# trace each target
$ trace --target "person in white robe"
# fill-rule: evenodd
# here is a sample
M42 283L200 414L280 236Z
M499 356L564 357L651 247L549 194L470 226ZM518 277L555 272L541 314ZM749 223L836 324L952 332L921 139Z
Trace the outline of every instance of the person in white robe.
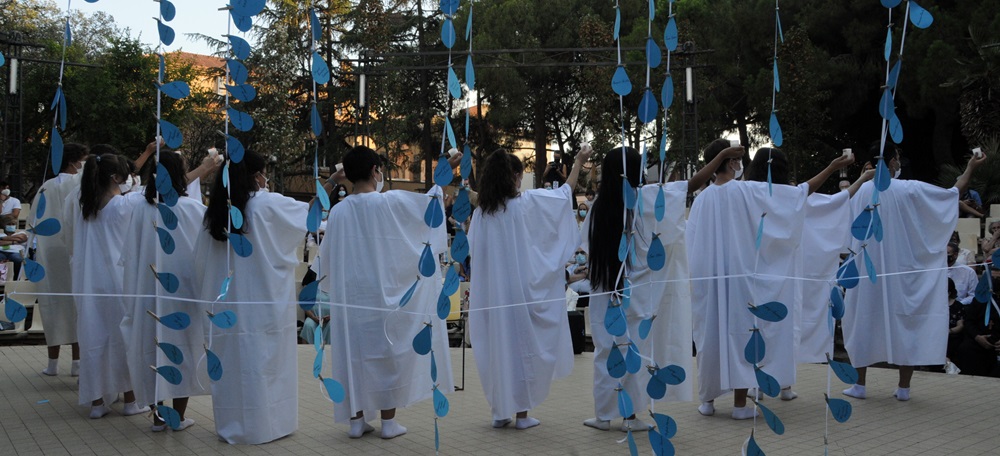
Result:
M589 150L580 150L565 184L553 190L537 189L518 193L524 167L518 158L503 150L497 150L488 157L479 183L478 204L471 221L469 235L471 269L469 325L470 337L485 396L491 408L494 427L505 427L516 416L515 426L518 430L537 426L540 422L527 414L547 397L553 380L569 375L573 366L573 354L565 301L565 263L577 248L579 233L572 211L572 198L581 166L589 157Z
M581 236L583 250L590 253L590 275L595 296L590 301L591 334L594 347L593 392L596 417L584 420L584 425L601 430L610 430L610 420L619 417L616 389L620 383L638 410L652 401L646 389L652 375L644 366L636 373L625 373L621 380L610 375L607 364L612 349L625 350L631 339L640 355L651 359L658 367L676 366L691 374L691 303L687 253L684 239L687 194L704 184L723 161L741 156L743 152L740 148L728 148L688 181L643 185L637 192L644 210L628 210L635 238L635 256L627 258L625 269L618 259L618 248L624 225L623 175L627 175L633 189L639 182L640 155L630 148L613 150L605 155L602 167L602 191L594 201L591 215L584 221ZM610 334L604 322L612 300L610 291L624 292L623 279L626 275L630 283L630 304L625 311L627 323L625 336L617 337ZM691 381L668 387L661 400L675 402L691 400ZM655 270L649 266L647 259L654 236L663 247L664 262ZM623 418L621 431L646 431L650 426L634 415ZM658 222L655 208L662 185L664 207L662 218ZM639 329L641 321L652 319L648 335L644 338ZM623 152L628 169L623 172Z
M64 211L64 204L69 194L78 191L84 162L90 152L86 146L70 142L64 146L62 167L59 174L43 183L32 203L28 224L34 226L42 220L52 218L60 222L62 229L52 236L33 236L37 244L36 260L45 270L45 277L37 284L40 294L37 298L42 319L48 352L48 365L41 374L56 376L61 345L71 345L72 362L70 376L78 376L80 353L76 329L77 320L76 307L71 292L71 270L69 262L70 251L68 238L69 226L75 220ZM45 208L41 219L37 219L39 205L44 194ZM48 294L63 294L55 297Z
M436 307L442 288L442 276L437 269L425 278L418 268L422 253L428 247L436 265L438 256L447 250L447 232L443 221L436 229L426 225L424 215L433 198L441 205L443 193L437 185L425 194L399 190L381 192L383 179L382 159L368 147L358 146L347 153L343 160L343 174L353 187L349 195L331 209L320 248L321 268L316 274L329 277L332 312L330 337L331 377L341 383L346 391L344 401L334 407L334 420L339 423L350 422L349 437L358 438L375 429L367 421L379 412L381 420L380 436L389 439L405 434L407 429L396 420L396 409L430 398L435 387L443 393L454 391L445 322L437 318ZM415 352L412 341L428 324L431 328L432 354L423 356ZM431 379L431 355L435 359L439 376L437 383ZM450 159L453 166L459 164L461 153ZM416 282L408 301L401 301Z
M173 298L197 299L201 290L196 287L200 283L194 275L196 259L194 247L202 225L205 207L200 201L187 197L183 160L175 151L161 149L159 162L167 170L175 191L181 196L173 207L167 206L155 189L155 175L147 176L143 195L145 204L136 205L125 237L121 259L124 269L125 314L120 326L127 348L128 364L137 402L154 406L167 399L173 399L173 408L178 412L180 423L174 430L183 430L194 424L194 420L185 415L189 396L209 395L206 369L199 369L199 359L204 357L205 329L206 319L202 305L188 301L180 301ZM161 325L148 312L160 317L183 311L191 320L190 326L182 330L174 330ZM174 385L153 371L149 366L175 366L181 373L180 384ZM179 285L173 293L161 286L156 276L161 273L174 274ZM183 360L177 365L158 347L158 343L169 343L179 351ZM165 223L156 203L162 204L177 218L177 226L172 229ZM158 238L157 228L167 231L173 243L168 252L163 249ZM166 426L160 415L154 414L151 430L156 433L165 430Z
M226 168L221 169L215 178L205 218L205 228L195 246L200 258L196 263L196 276L201 279L200 297L219 301L208 306L212 313L235 312L237 323L228 330L207 325L211 334L208 347L221 361L222 377L211 383L214 418L218 436L230 444L260 444L270 442L293 433L298 427L298 377L294 270L301 260L295 253L305 234L308 204L267 190L266 159L248 150L241 162L229 164L229 188L224 187ZM244 222L239 227L233 226L230 219L230 200L232 206L240 210ZM223 285L227 278L231 279L227 288ZM238 233L237 242L229 241Z
M746 404L747 389L758 386L753 365L745 360L744 351L754 331L759 331L765 343L765 355L759 365L782 386L795 384L794 319L795 280L795 267L805 214L805 198L834 172L854 161L852 157L839 157L818 175L797 187L780 183L789 181L783 154L775 149L759 149L754 159L764 163L755 167L764 176L741 182L742 163L738 160L729 159L716 170L714 183L699 194L691 208L686 234L692 283L694 339L697 351L700 411L703 415L715 414L714 399L734 389L733 419L749 419L755 416L754 406ZM781 302L790 312L783 321L773 322L755 318L747 304L758 306L773 301ZM721 139L709 143L704 152L705 159L710 160L731 144ZM773 171L775 184L765 183L769 166ZM791 399L791 390L785 390L786 397ZM758 234L762 218L764 227Z
M862 399L866 397L866 367L881 361L899 365L899 383L894 395L900 401L909 400L913 366L945 364L949 314L947 305L947 269L946 246L957 223L958 196L968 187L972 172L985 161L985 155L971 158L954 187L946 189L919 181L892 179L887 189L878 193L878 209L884 234L881 243L872 238L865 241L853 240L852 244L861 278L857 287L847 291L845 298L845 313L842 324L847 352L859 375L857 383L844 391L845 395ZM866 182L851 201L853 214L858 214L871 204L875 190L874 182ZM881 154L891 176L897 176L900 169L898 152L894 144L888 142ZM873 284L867 277L869 273L862 258L863 243L878 276ZM871 150L875 167L879 154L879 147L877 143Z
M77 310L77 331L81 353L79 395L80 405L91 404L90 419L101 418L110 412L109 403L120 393L125 392L123 414L127 416L147 412L150 408L136 404L127 364L125 342L119 327L124 315L123 285L124 267L119 261L122 255L122 248L132 213L142 201L141 195L135 194L121 195L122 190L132 185L127 183L128 173L127 159L116 154L117 150L108 145L98 145L93 147L84 169L79 191L68 196L66 213L74 217L72 228L72 287Z

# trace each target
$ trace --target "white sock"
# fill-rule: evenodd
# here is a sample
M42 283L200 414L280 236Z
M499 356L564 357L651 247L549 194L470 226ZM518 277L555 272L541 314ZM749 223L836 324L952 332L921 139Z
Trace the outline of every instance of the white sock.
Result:
M710 416L714 415L715 411L714 405L712 401L704 402L698 407L699 413L705 416Z
M732 418L738 420L742 420L749 419L753 418L756 414L753 406L748 405L748 406L734 408L732 414Z
M79 375L80 361L78 360L73 360L71 366L71 376L76 377L80 376Z
M506 426L512 422L512 418L506 418L504 419L498 419L493 421L492 426L494 428L502 428Z
M407 433L407 429L395 421L395 419L383 419L381 427L381 438L386 439L391 439L403 435Z
M540 421L535 418L531 417L527 417L523 418L516 418L515 428L519 430L523 430L540 425Z
M102 404L103 405L92 406L89 416L92 419L97 419L101 418L109 413L110 409L106 405Z
M365 434L374 431L374 428L363 419L365 418L359 418L350 420L351 426L348 434L350 438L361 438Z
M147 412L151 409L147 406L145 406L140 408L135 401L124 404L122 415L127 416L131 416Z
M596 418L591 418L584 421L583 424L586 426L605 431L610 430L610 420L603 420Z
M852 397L860 399L866 399L866 389L865 385L854 384L850 388L843 390L843 394Z
M908 401L910 398L910 388L898 388L894 394L898 401Z
M48 359L48 364L47 368L40 372L48 376L56 376L58 372L58 359Z
M792 391L790 387L789 388L781 390L780 399L784 401L788 401L796 399L798 396L796 392Z

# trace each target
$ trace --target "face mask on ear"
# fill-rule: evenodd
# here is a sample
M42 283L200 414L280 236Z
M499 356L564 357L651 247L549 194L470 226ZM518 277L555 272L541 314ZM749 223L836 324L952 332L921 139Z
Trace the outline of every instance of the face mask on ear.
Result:
M575 258L576 262L578 265L582 265L586 264L586 255L582 253L578 253Z
M338 196L340 197L344 197L346 196L346 192L345 190L341 190L338 192Z
M141 177L137 176L135 176L133 180L133 185L131 190L134 191L139 191L141 187Z
M5 189L1 191L0 190L0 194L1 194L6 197L10 196L10 192L11 193L9 189Z
M743 174L743 170L742 163L740 164L740 168L734 170L734 179L739 179L741 178Z
M126 177L126 181L118 185L121 194L125 194L129 192L132 188L133 184L133 180L131 175Z
M586 217L587 213L587 210L579 210L578 212L580 217Z
M896 169L895 173L894 171L893 179L898 179L901 173L901 169Z
M379 169L379 178L376 184L375 192L377 193L381 193L383 189L384 185L384 174Z
M16 226L12 225L8 225L3 229L8 233L12 233L16 230Z

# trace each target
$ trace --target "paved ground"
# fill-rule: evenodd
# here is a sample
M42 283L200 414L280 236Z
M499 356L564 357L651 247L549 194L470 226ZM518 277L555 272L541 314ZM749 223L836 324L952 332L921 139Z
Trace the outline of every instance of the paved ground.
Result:
M300 373L300 429L293 435L263 446L232 446L219 441L214 432L210 397L193 398L188 413L198 424L182 432L150 433L148 416L121 417L116 411L101 420L86 419L87 407L77 407L76 379L68 376L44 377L37 373L44 366L45 346L14 346L0 348L0 455L155 455L178 454L219 455L302 455L361 454L399 455L434 454L433 410L428 402L398 412L398 420L409 428L409 434L386 442L371 434L360 440L347 439L346 427L332 423L332 404L324 398L317 382L304 367ZM843 425L829 419L829 454L834 455L995 455L1000 453L1000 379L959 376L916 372L911 402L899 402L892 398L897 373L893 370L870 369L867 401L855 400L853 417ZM577 356L573 375L556 383L548 400L531 414L542 421L542 426L530 430L492 429L489 425L489 413L469 349L466 353L466 390L450 394L451 413L440 421L442 454L551 454L555 455L628 454L628 446L615 442L625 434L592 430L580 424L592 414L590 353ZM825 413L823 398L827 376L825 365L799 366L798 399L787 403L768 398L765 402L785 422L786 434L777 437L760 421L755 436L767 455L823 455ZM673 441L679 454L709 455L738 454L754 423L729 419L731 400L722 397L715 417L698 416L695 403L668 404L659 408L677 419L679 431ZM310 346L299 346L299 366L310 366L314 352ZM461 382L461 349L452 349L457 384ZM636 435L640 454L652 453L646 436ZM68 373L68 361L64 360L59 369ZM834 392L844 387L834 378Z

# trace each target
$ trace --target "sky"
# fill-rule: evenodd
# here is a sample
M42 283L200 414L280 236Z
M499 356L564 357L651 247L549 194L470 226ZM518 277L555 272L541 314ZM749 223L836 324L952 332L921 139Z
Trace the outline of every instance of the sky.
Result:
M212 50L207 45L186 36L190 33L200 33L221 39L227 30L228 18L226 12L218 9L227 5L229 0L171 0L177 10L175 18L166 24L174 29L176 37L172 45L165 48L166 51L182 50L202 54L211 54ZM129 34L134 37L138 36L142 42L154 48L159 45L159 40L155 18L159 16L159 3L152 0L99 0L95 3L89 3L83 0L72 0L70 4L72 9L87 13L102 11L113 16L117 25L122 29L129 28ZM68 0L55 0L65 11ZM233 27L234 34L241 34Z

